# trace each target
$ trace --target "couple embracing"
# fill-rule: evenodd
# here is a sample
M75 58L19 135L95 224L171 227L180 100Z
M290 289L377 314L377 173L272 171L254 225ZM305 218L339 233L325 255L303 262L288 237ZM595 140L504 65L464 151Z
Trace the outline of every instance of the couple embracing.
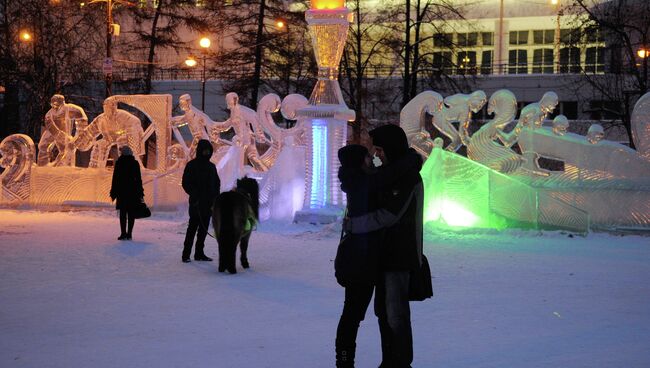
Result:
M413 347L410 317L409 294L412 275L421 268L423 257L422 251L423 185L419 172L422 165L422 158L410 148L404 131L396 125L385 125L370 131L374 154L382 163L379 168L372 167L370 154L364 146L350 145L341 148L338 153L341 164L339 175L342 190L347 194L347 214L344 220L342 238L335 263L335 273L338 283L345 287L345 298L343 311L337 328L336 345L336 368L354 367L356 340L359 324L363 320L374 290L375 294L374 310L378 320L381 338L382 356L381 368L398 368L409 367L413 359Z

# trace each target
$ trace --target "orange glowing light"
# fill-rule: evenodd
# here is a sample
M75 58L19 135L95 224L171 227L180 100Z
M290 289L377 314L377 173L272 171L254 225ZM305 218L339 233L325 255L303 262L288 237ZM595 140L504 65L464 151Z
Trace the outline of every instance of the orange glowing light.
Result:
M282 20L278 20L276 23L276 25L278 28L282 28L286 25L285 24Z
M650 56L650 50L644 49L640 49L637 51L637 55L641 58L646 58Z
M191 56L185 60L185 65L189 67L193 67L197 65L197 62L195 58Z
M32 35L27 31L22 31L20 34L20 39L23 41L28 42L32 40Z
M344 0L312 0L311 3L311 9L337 9L342 8L346 5Z

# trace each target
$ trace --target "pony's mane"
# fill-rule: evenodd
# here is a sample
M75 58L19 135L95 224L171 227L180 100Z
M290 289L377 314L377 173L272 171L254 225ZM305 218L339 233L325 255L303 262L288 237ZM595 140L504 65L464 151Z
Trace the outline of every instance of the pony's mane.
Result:
M251 205L255 214L256 218L259 219L259 186L256 180L252 178L246 176L237 180L236 186L238 191L242 191L248 193L251 199Z

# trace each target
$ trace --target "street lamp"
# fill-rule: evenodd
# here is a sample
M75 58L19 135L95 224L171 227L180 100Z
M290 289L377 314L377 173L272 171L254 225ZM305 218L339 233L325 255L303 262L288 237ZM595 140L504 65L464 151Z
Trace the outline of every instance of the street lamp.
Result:
M190 67L194 67L198 64L197 63L196 59L192 56L188 56L186 60L184 62L186 66Z
M650 55L650 50L643 48L642 48L637 51L637 53L638 57L642 59L648 58Z
M199 44L202 49L202 61L203 65L202 72L202 89L201 110L205 112L205 97L206 75L206 60L207 52L211 44L211 40L206 37L200 38Z
M123 4L129 6L134 6L134 4L126 0L93 0L87 3L81 2L80 7L100 2L106 2L106 15L107 28L106 39L106 57L103 68L104 69L106 88L106 98L112 95L111 87L112 83L112 51L111 53L112 35L119 35L119 27L117 24L113 24L113 17L112 13L114 4Z
M33 38L30 32L26 30L24 30L20 32L20 40L24 42L31 42Z

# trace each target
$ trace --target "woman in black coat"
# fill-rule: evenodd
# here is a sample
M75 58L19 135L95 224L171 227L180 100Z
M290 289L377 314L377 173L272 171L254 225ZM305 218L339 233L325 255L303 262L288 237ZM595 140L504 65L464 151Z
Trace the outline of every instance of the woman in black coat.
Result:
M131 240L135 219L133 216L134 209L143 201L144 193L139 163L135 160L131 148L123 145L120 149L120 156L116 162L114 168L110 193L111 200L116 200L116 207L119 211L121 233L117 240Z

